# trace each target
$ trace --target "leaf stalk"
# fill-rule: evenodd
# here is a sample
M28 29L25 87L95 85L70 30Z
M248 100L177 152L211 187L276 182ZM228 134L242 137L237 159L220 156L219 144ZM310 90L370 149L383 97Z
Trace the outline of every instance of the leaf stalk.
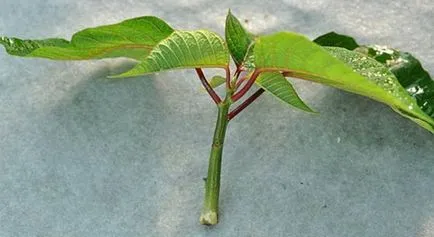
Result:
M231 90L232 89L231 80L231 75L229 66L228 65L225 69L226 73L226 86L228 90Z
M202 84L210 96L217 105L221 103L221 99L208 82L201 68L195 68L197 74Z
M228 114L228 119L230 120L232 119L238 114L242 111L254 101L261 95L263 94L265 90L261 88L260 88L252 95L241 104L233 110Z
M237 101L247 93L248 91L252 86L261 72L262 71L256 70L255 70L249 80L244 87L232 96L232 101L236 102Z

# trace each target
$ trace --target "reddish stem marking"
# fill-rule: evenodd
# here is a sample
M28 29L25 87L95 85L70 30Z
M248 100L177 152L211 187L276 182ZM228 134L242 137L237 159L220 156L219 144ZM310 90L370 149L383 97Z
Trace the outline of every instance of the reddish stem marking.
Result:
M230 70L228 66L225 68L226 74L226 87L229 89L231 89L231 79Z
M281 74L285 77L290 77L294 76L294 73L289 71L283 71Z
M245 95L247 92L251 87L260 73L262 72L255 70L252 75L248 82L246 84L242 89L232 96L232 100L235 102Z
M260 96L264 91L264 89L260 88L252 95L236 108L228 114L228 120L230 120L233 118L248 106Z
M209 94L210 96L216 104L217 104L221 103L221 99L216 93L210 85L206 79L204 74L201 68L195 68L195 69L202 84Z
M243 83L243 82L247 80L247 77L243 77L239 79L236 84L235 89L238 89Z

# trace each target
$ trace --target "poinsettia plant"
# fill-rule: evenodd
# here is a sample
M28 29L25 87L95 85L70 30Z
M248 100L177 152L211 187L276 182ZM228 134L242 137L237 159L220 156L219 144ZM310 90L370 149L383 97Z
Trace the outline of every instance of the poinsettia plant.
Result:
M24 40L16 38L0 37L0 42L9 54L24 57L37 57L58 60L82 60L123 57L135 60L136 64L132 69L121 74L110 76L110 78L134 77L174 69L194 69L205 89L216 106L218 113L212 145L206 182L204 203L200 219L201 224L212 225L218 223L218 210L222 153L226 130L229 122L265 92L280 100L285 104L310 113L317 113L301 100L288 78L302 79L320 83L365 96L388 105L395 111L405 117L410 119L434 134L434 82L418 61L411 54L387 47L375 45L360 46L352 37L331 32L312 41L302 35L292 32L280 32L268 35L253 35L244 28L238 19L229 12L226 19L225 39L210 31L204 30L191 31L175 30L158 17L148 16L131 19L115 24L86 29L74 34L70 41L57 38L38 40ZM223 73L207 80L204 72L205 68L221 68ZM218 95L214 89L219 86L225 86L225 95Z

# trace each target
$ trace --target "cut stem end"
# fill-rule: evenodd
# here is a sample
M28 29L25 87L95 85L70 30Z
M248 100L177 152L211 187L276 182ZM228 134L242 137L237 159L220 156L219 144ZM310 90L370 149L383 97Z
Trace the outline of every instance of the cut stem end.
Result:
M201 213L200 220L200 224L205 225L216 225L218 222L218 217L217 212L210 210L205 210Z

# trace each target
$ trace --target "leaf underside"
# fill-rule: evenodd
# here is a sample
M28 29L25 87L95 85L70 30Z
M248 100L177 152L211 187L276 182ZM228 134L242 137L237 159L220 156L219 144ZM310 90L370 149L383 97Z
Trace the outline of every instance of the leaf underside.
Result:
M216 34L212 32L201 30L196 31L175 31L168 37L155 46L154 48L146 59L142 61L129 71L113 77L116 78L140 76L145 74L178 68L224 68L228 66L229 62L229 53L223 40Z
M258 38L254 48L252 63L256 69L264 71L273 70L289 72L294 77L313 81L336 87L351 92L366 96L389 105L396 111L405 116L410 118L432 132L434 132L434 121L417 107L416 101L403 89L392 73L391 73L382 65L374 60L359 53L340 48L323 48L301 35L295 33L285 32L281 32L275 34Z
M56 38L43 40L24 40L16 38L0 37L0 42L9 54L24 57L38 57L59 60L78 60L95 59L119 57L125 57L139 60L143 60L160 41L168 37L174 30L162 20L158 18L150 16L146 16L127 20L120 23L116 24L90 28L80 31L73 35L71 41Z

